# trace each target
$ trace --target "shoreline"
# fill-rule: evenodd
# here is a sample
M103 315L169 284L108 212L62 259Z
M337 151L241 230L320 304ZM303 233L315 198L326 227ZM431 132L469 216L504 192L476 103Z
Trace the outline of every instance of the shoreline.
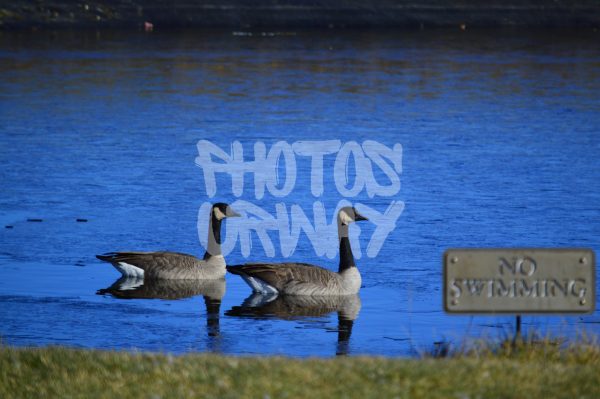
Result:
M545 0L509 1L496 4L481 0L464 3L449 3L439 0L421 0L417 2L399 1L379 1L369 5L347 0L332 0L320 2L298 1L277 1L255 0L251 3L239 0L227 0L218 2L203 0L198 1L180 0L166 4L159 0L108 0L75 2L62 0L41 0L34 2L24 0L0 1L0 30L27 29L71 29L128 28L143 29L148 22L155 28L165 29L184 28L221 28L238 30L253 29L285 29L289 30L311 28L372 29L427 29L437 27L452 27L463 29L488 27L539 28L600 28L600 3L581 0L573 2Z

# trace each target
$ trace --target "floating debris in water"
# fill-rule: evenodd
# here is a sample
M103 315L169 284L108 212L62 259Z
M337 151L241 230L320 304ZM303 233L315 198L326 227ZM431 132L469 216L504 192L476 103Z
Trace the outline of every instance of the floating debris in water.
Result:
M27 221L30 222L42 222L43 220L44 219L36 218L28 218Z
M481 327L492 328L497 328L501 329L505 327L507 325L505 324L490 324L482 323L477 325Z
M408 341L411 339L409 338L398 338L387 336L385 336L382 338L391 340L396 341Z
M88 222L88 219L81 218L77 218L76 221L77 222Z
M14 227L11 225L6 225L5 228L7 229L11 229Z
M257 35L265 37L286 36L296 36L297 34L296 32L292 31L285 31L281 32L277 31L273 32L269 32L263 31L265 32L256 32L256 36ZM249 37L254 36L254 33L249 31L232 31L232 35L235 36L247 36Z

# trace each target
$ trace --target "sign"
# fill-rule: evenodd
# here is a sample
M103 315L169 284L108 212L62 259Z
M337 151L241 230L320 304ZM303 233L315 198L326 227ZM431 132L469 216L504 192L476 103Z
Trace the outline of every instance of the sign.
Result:
M514 314L537 313L589 313L595 310L595 260L594 251L586 249L450 249L444 253L444 308L447 313L509 313Z

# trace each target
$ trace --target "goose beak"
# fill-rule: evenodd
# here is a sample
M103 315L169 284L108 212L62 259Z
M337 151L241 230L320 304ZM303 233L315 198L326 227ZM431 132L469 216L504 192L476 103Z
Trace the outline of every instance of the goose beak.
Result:
M355 210L355 221L367 221L370 220L366 217L360 214Z
M228 217L241 217L241 214L238 213L234 211L231 207L227 207L225 216Z

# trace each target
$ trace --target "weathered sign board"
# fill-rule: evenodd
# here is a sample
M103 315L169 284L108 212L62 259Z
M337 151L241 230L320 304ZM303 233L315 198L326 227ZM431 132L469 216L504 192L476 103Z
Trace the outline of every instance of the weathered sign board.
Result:
M444 253L444 309L450 313L508 313L512 314L583 313L593 312L595 308L595 260L594 251L587 249L450 249Z

